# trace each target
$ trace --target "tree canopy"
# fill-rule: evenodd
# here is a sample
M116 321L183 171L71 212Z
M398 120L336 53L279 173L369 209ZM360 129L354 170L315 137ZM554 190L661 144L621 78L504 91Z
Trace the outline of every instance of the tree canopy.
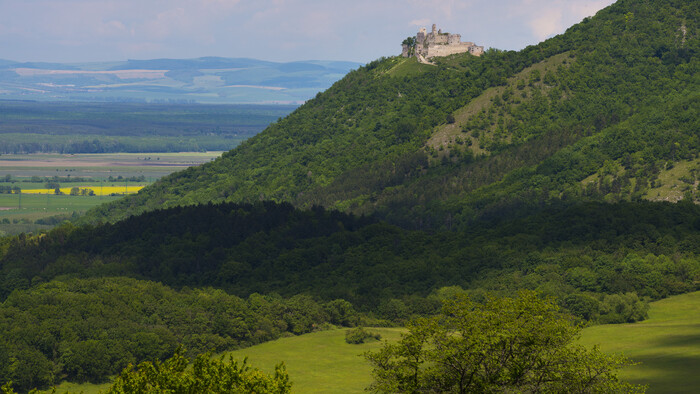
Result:
M107 392L108 394L177 393L280 394L290 393L291 385L289 376L283 363L276 365L274 375L266 374L258 369L249 366L246 359L239 363L231 357L227 360L223 357L214 360L210 355L199 355L189 368L189 361L182 353L180 348L172 357L163 362L143 362L135 369L130 365L119 375Z
M621 356L603 354L596 348L590 350L574 343L579 331L551 300L542 300L535 292L522 292L515 298L487 298L482 302L476 302L464 297L456 297L445 302L441 314L431 318L421 318L408 325L409 332L396 344L385 344L379 351L366 353L366 357L373 368L374 382L369 389L376 392L440 392L451 393L530 392L569 392L573 393L608 392L643 392L645 388L619 381L616 372L619 367L630 364L628 360Z

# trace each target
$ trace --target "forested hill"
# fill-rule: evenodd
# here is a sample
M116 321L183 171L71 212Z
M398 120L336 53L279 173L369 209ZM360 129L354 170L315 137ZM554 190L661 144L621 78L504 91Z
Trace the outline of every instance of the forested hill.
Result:
M353 72L285 118L212 163L171 175L134 196L92 211L87 220L114 220L155 208L215 201L251 202L263 199L290 202L303 208L316 204L356 213L375 213L396 223L415 228L456 226L481 218L505 215L555 200L586 200L607 201L696 198L700 119L700 44L698 25L700 10L693 2L678 0L621 0L556 37L518 52L490 50L479 58L467 54L438 59L436 67L401 58L379 59Z

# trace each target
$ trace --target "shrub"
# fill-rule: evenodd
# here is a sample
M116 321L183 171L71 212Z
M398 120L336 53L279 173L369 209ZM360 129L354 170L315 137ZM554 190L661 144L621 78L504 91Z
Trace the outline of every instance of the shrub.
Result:
M346 343L351 344L361 344L373 340L381 340L381 334L371 332L366 330L362 327L358 327L346 331L345 339Z

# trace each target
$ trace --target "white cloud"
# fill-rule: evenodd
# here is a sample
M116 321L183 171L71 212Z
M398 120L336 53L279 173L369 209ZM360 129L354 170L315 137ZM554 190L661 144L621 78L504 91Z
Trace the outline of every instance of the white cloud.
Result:
M616 0L521 0L518 4L514 4L508 8L508 16L515 21L522 19L530 29L533 36L539 40L545 39L554 35L562 33L569 26L579 22L587 16L591 16L604 7L614 2Z
M143 30L147 33L149 38L161 39L166 38L177 32L180 32L188 28L192 22L189 16L182 7L176 7L178 8L169 9L159 13L153 18L143 25Z
M205 6L215 6L225 8L229 8L237 6L240 2L240 0L202 0L202 5Z
M538 40L543 40L553 35L562 31L564 27L562 23L562 10L555 8L540 11L530 19L528 23L533 33Z
M118 36L126 34L129 35L133 33L133 31L129 31L125 25L121 21L115 20L111 20L103 24L97 29L97 33L104 36Z

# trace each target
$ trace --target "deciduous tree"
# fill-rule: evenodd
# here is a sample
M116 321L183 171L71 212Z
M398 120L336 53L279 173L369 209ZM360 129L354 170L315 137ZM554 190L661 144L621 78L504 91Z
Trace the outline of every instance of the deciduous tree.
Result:
M579 331L551 300L541 300L535 292L521 292L517 298L488 298L482 303L475 302L464 296L458 296L445 302L441 314L435 317L418 319L407 326L409 331L397 344L385 344L379 351L367 353L366 357L373 367L374 382L369 388L376 392L445 392L468 393L517 392L564 392L575 393L608 392L643 392L644 388L619 381L616 372L619 367L629 364L627 359L618 355L606 355L596 348L588 349L574 344Z
M257 369L249 366L246 359L241 364L231 358L227 362L223 356L219 359L213 359L207 355L199 355L190 368L188 359L184 357L182 349L178 349L174 356L163 362L142 362L135 370L130 366L123 371L108 390L108 394L137 393L259 393L274 393L281 394L290 392L291 383L283 363L276 366L274 375L268 375Z

